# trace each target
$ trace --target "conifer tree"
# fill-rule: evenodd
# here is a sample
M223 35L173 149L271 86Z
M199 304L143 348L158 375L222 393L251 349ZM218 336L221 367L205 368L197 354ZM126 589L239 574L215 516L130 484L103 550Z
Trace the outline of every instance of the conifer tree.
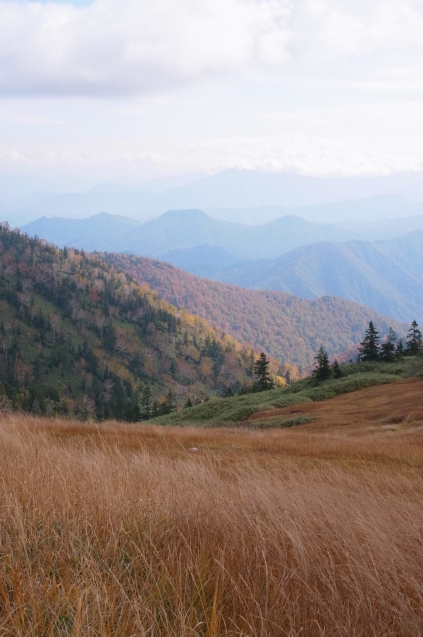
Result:
M422 349L422 334L418 327L418 323L414 320L408 333L405 354L410 356L415 355Z
M341 378L343 375L341 367L338 361L335 359L332 365L332 374L335 379Z
M265 353L262 352L259 358L256 362L254 366L254 373L257 377L257 381L256 386L258 391L265 391L273 387L273 382L272 382L269 370L269 362L266 357Z
M390 326L388 336L386 342L381 345L381 359L386 362L393 362L395 357L395 350L396 334L394 330Z
M157 417L160 413L160 408L159 404L157 400L156 399L153 403L152 410L152 416L153 418Z
M144 411L143 415L145 420L148 420L151 416L151 409L152 393L151 389L148 385L144 388L142 396L142 405L144 409Z
M177 410L175 396L171 389L169 389L166 400L168 408L168 413L171 413Z
M395 354L396 358L402 358L404 354L404 348L403 341L401 338L397 346L397 348Z
M331 376L331 372L328 355L321 345L315 357L316 365L313 374L318 380L323 381L328 380Z
M364 361L377 361L379 358L379 334L375 328L373 322L369 321L369 326L365 333L365 337L362 343L360 344L361 346L358 350L358 356L359 360Z

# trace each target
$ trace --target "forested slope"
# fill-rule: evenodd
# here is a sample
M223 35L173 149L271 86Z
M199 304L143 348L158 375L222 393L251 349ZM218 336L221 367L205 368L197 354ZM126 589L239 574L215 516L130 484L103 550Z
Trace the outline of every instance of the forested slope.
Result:
M360 305L334 297L325 297L310 301L298 298L289 294L270 291L255 291L198 278L163 262L121 254L106 254L104 259L134 276L139 283L146 283L165 299L179 307L185 307L190 311L207 318L213 326L258 349L262 349L283 362L305 367L312 363L316 352L321 345L332 355L346 350L361 341L365 330L370 320L375 322L382 335L386 334L390 324L402 337L407 330L403 325Z
M353 241L336 243L325 242L299 247L276 259L239 263L212 273L212 278L249 288L284 291L306 298L315 298L326 295L332 295L360 303L396 319L410 322L415 318L420 321L423 316L423 286L421 274L423 270L423 232L413 232L395 239L375 242Z
M189 399L193 401L204 398L210 393L223 393L230 384L235 389L251 382L254 355L251 350L236 343L231 337L216 333L205 320L175 308L144 286L140 287L131 277L99 257L76 250L60 250L51 245L11 231L3 225L0 229L0 409L15 408L40 413L138 420L142 414L142 394L147 386L152 391L151 403L156 400L155 411L165 411Z

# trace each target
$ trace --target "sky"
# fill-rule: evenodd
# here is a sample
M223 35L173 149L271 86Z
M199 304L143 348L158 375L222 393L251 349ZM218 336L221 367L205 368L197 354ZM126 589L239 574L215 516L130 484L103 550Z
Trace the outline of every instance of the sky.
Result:
M73 175L81 178L135 183L158 176L192 173L212 173L230 167L321 175L387 174L400 171L423 171L423 0L153 0L34 1L24 0L0 0L0 172L38 176Z

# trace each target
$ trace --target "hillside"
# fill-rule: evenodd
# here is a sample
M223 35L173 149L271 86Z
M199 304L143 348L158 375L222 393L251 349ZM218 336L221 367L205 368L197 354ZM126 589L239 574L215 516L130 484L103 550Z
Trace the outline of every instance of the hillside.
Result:
M354 409L366 423L397 424L407 421L421 420L423 357L419 355L414 357L405 357L392 363L376 362L341 364L342 377L321 382L310 376L289 386L259 393L240 395L213 401L158 418L156 423L170 425L244 427L254 429L282 429L306 425L322 415L327 416L332 411L332 426L340 425L335 416L342 414L343 427L350 421L354 421ZM414 403L410 404L410 398L400 381L407 379L414 392ZM343 413L332 405L335 400L348 406L347 411ZM360 402L363 395L367 403L366 409ZM395 387L385 387L394 383ZM378 392L381 400L376 399Z
M39 240L33 240L0 225L0 409L14 408L39 413L73 416L138 420L142 414L142 393L148 386L151 390L150 411L157 413L185 403L188 398L193 401L206 398L209 393L224 392L230 384L234 389L251 383L254 355L251 350L236 343L231 337L216 333L205 320L191 315L159 299L155 293L135 283L130 276L96 256L70 249L60 250Z
M419 321L423 318L423 284L421 276L423 269L423 232L414 232L393 240L373 242L352 241L341 243L319 243L295 249L275 260L249 261L225 268L220 272L211 272L212 279L256 289L285 291L308 299L331 295L357 302L395 319L410 322L415 318Z
M321 344L331 355L347 350L361 341L369 321L374 320L382 335L387 333L390 324L403 337L406 329L403 325L360 305L341 299L328 296L314 300L305 300L289 294L271 291L255 291L198 278L163 262L126 255L106 254L105 260L127 272L141 284L146 283L162 297L178 307L186 307L188 311L207 318L215 328L230 334L239 341L249 343L252 347L266 351L283 362L305 367L312 363L316 352Z
M129 252L137 255L161 258L172 251L196 248L205 244L225 250L238 259L276 257L297 246L325 240L342 241L353 237L348 231L330 225L316 224L294 216L286 216L266 224L253 227L215 219L200 210L172 210L163 214L158 218L142 224L128 218L103 214L99 214L89 218L75 220L44 217L26 225L20 229L31 236L37 235L61 247L68 246L88 250L105 250L115 252Z

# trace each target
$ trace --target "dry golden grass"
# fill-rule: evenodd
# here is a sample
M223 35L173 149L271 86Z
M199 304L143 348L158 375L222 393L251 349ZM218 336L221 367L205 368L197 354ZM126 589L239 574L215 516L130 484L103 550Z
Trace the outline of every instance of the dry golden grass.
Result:
M111 422L102 426L4 415L0 423L0 635L153 636L235 635L254 636L417 636L423 634L423 430L417 420L399 422L389 428L370 419L347 421L345 402L341 428L317 420L300 428L279 431L205 430L126 426ZM338 405L339 398L325 403L328 413ZM350 409L357 405L358 395L350 395Z

